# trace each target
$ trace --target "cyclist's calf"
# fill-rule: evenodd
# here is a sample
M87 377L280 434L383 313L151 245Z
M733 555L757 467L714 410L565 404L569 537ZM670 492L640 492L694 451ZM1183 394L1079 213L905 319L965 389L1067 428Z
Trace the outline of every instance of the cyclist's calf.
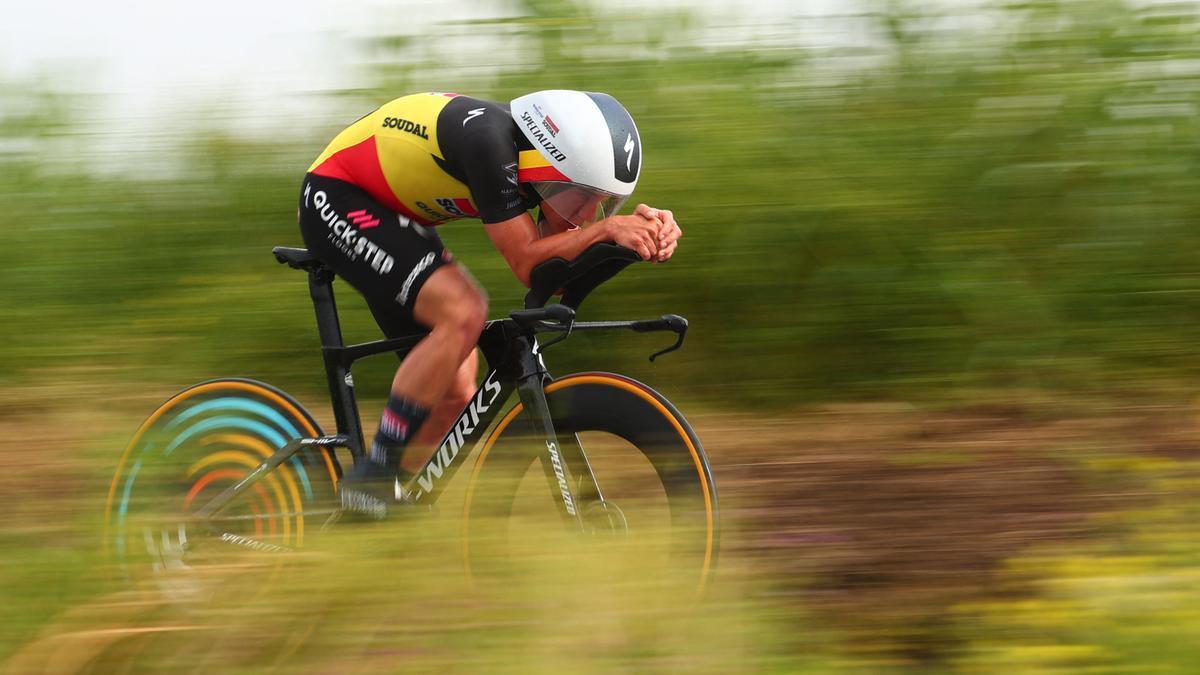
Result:
M422 466L432 450L448 431L459 415L473 399L477 386L478 357L477 352L471 352L459 368L453 382L440 401L432 406L426 422L412 439L410 445L418 450L407 454L402 462L402 468L410 474L415 474Z
M463 397L472 395L471 386L460 373L467 367L464 361L477 362L470 359L487 317L488 305L486 295L474 280L458 266L446 265L434 272L419 291L413 316L422 324L430 328L430 334L414 347L402 363L393 382L391 396L416 403L429 412L429 418L412 440L412 445L419 450L405 456L403 466L410 470L423 464L436 441L465 403L459 403Z

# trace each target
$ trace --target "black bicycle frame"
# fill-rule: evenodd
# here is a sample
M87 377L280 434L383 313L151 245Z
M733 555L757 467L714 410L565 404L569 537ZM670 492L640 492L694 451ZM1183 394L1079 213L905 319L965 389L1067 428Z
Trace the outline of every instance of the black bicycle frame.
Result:
M511 319L488 321L478 342L490 370L478 389L429 459L406 488L412 492L417 503L433 504L441 494L441 487L460 469L462 459L477 442L513 393L517 392L534 425L533 433L544 441L546 474L565 518L577 518L576 484L587 494L598 494L594 479L584 461L577 461L575 455L583 453L574 438L568 445L569 453L564 453L554 430L543 389L550 377L542 360L535 350L536 340L531 331ZM332 405L339 434L343 435L355 463L363 461L365 447L363 433L359 420L351 370L353 363L361 358L392 351L403 358L425 335L417 335L344 346L332 288L332 273L320 269L309 271L310 292L314 306ZM582 469L586 474L575 477Z

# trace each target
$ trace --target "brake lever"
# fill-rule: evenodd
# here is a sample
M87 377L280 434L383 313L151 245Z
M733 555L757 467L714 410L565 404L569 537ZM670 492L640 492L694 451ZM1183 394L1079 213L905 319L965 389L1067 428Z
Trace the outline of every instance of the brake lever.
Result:
M676 342L671 346L653 354L649 358L650 362L654 362L657 357L677 350L681 348L685 338L686 331L677 334L678 336Z
M539 351L543 351L549 347L569 337L575 322L576 313L574 309L561 303L548 306L511 312L510 317L527 330L531 330L531 334L536 331L535 323L546 331L558 330L563 334L542 345L539 345Z
M688 329L688 322L686 318L673 314L667 314L657 320L632 322L631 327L635 332L666 331L676 332L677 340L673 345L651 355L649 359L652 363L657 357L681 349Z
M569 320L561 325L565 325L565 329L561 334L561 335L551 340L543 345L539 345L539 351L543 352L551 346L566 339L570 336L574 323L574 319L573 317Z

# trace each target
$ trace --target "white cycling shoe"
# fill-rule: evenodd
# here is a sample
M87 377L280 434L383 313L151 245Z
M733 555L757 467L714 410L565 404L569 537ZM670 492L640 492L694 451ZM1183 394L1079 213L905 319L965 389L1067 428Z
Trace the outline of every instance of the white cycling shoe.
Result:
M390 508L395 505L408 505L412 503L412 495L405 490L395 472L385 466L369 461L364 461L354 468L352 472L341 481L340 488L340 500L343 511L360 515L373 520L382 520L387 517Z

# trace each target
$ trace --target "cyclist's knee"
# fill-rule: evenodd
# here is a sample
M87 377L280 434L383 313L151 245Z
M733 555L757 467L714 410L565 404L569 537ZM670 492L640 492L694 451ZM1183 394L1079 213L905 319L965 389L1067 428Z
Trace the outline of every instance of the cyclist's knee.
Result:
M487 317L488 305L485 293L464 270L456 266L445 266L434 273L426 283L417 299L414 315L419 322L431 328L440 340L447 340L455 346L461 358L465 357L475 345Z
M474 348L487 318L488 305L486 297L479 293L465 292L446 311L444 320L439 326L454 341L460 352L465 357Z
M481 332L487 317L489 306L487 297L482 293L474 293L467 304L469 305L467 312L469 316L468 324L476 329L476 335Z
M469 344L468 347L473 348L480 334L487 319L488 307L487 297L480 293L468 293L457 309L458 320L457 324Z

